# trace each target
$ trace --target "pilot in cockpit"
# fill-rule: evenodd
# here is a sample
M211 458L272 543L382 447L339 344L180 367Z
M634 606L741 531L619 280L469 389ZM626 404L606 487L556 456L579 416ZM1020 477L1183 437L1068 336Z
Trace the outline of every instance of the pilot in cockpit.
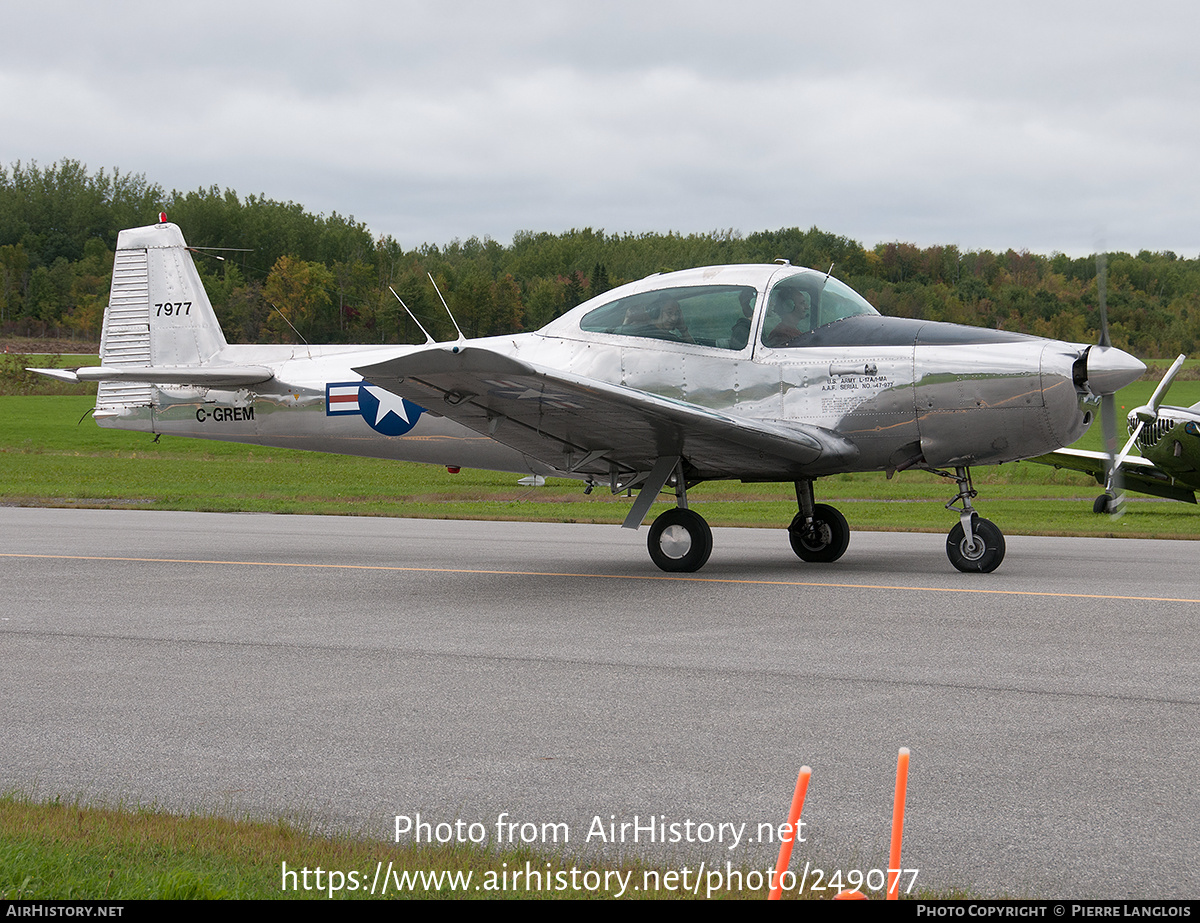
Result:
M763 337L764 345L773 348L784 348L797 345L801 337L810 332L810 303L808 293L796 289L780 288L773 293L771 313L778 316L778 321Z

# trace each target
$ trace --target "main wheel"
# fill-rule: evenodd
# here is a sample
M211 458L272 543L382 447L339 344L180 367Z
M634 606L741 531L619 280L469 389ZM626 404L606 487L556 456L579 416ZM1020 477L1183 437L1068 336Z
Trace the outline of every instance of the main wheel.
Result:
M795 554L806 562L827 563L836 561L845 553L849 542L850 530L846 519L837 509L825 504L815 504L813 508L813 519L810 526L806 526L802 514L797 514L788 528L790 543Z
M988 520L973 516L972 522L973 542L967 541L961 522L955 525L949 534L947 541L947 555L952 564L962 572L990 573L998 567L1004 558L1006 548L1004 538L1000 530Z
M660 569L670 572L696 572L707 562L712 550L712 532L706 521L699 514L687 509L675 508L660 514L650 527L648 538L648 549L652 560Z

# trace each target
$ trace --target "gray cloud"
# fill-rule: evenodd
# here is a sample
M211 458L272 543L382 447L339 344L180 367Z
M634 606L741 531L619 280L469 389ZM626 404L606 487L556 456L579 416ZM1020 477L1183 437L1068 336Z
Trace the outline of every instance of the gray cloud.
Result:
M212 3L175 9L150 3L50 4L9 12L0 46L0 162L78 158L94 168L113 165L181 190L216 184L354 216L407 245L475 235L507 239L517 229L556 230L590 225L613 231L742 229L816 225L872 244L884 240L1087 253L1102 233L1110 247L1200 253L1196 171L1200 126L1190 112L1200 79L1192 45L1200 15L1183 3L1151 3L1137 12L1116 4L784 3L607 3L602 5L521 3L406 4L361 2L339 4Z

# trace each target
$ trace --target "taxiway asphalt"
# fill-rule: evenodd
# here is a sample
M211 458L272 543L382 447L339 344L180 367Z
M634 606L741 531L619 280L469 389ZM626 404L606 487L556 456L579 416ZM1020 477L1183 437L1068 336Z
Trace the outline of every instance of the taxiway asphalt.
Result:
M1200 631L1200 545L1194 542L1008 537L1008 558L993 575L962 575L950 568L941 535L855 532L845 558L833 565L801 564L781 531L716 529L712 560L700 574L669 578L648 561L644 536L614 526L0 508L0 654L4 683L0 785L40 795L289 817L387 839L398 815L439 823L480 823L495 844L497 818L569 828L567 851L633 852L672 868L704 861L766 869L777 845L757 842L760 823L782 824L799 766L812 766L805 834L791 864L831 870L885 866L897 748L912 748L903 864L928 888L965 887L985 896L1200 897ZM594 824L630 821L745 825L741 843L602 843Z

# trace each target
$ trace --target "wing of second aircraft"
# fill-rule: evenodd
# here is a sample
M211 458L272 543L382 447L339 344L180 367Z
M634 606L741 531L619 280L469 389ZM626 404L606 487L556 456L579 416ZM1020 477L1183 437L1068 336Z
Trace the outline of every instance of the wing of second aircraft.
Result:
M650 470L660 457L683 456L691 476L700 479L731 478L784 480L842 470L859 454L855 444L828 429L786 422L733 417L727 413L540 366L479 346L438 346L353 370L366 380L507 445L557 470L608 477L612 468L634 472Z
M1150 495L1183 502L1197 503L1194 490L1177 482L1172 476L1144 458L1134 456L1124 458L1121 467L1121 482L1126 489ZM1083 472L1095 478L1100 485L1104 485L1107 475L1108 457L1105 453L1070 449L1062 449L1027 460L1036 463Z

